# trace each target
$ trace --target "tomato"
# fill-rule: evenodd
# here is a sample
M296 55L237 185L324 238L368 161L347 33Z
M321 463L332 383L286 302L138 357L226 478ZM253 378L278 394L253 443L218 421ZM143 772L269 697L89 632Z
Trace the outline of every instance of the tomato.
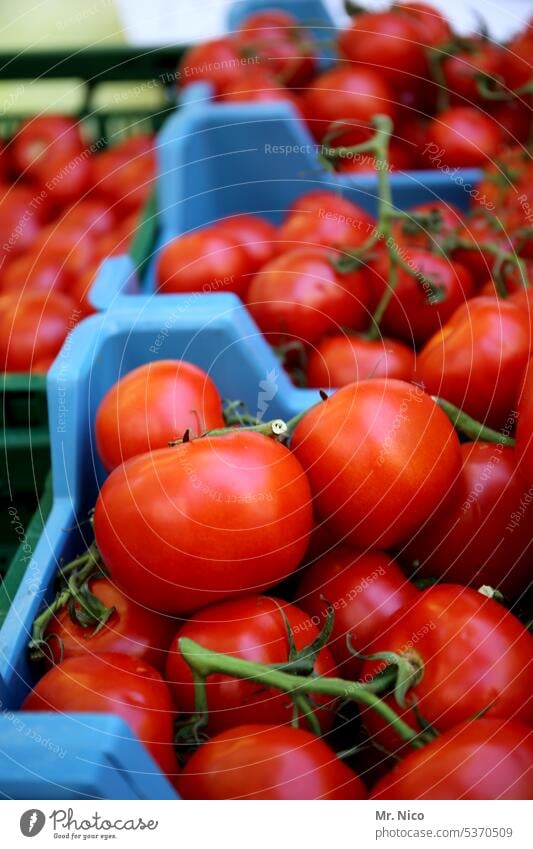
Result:
M315 508L320 517L329 520L332 528L344 541L362 548L373 547L388 548L402 542L430 516L454 480L460 466L460 448L458 439L448 419L430 398L417 387L402 381L377 379L358 382L345 387L307 413L294 430L292 445L294 452L306 471L311 484Z
M284 84L290 86L304 86L312 77L316 68L315 50L310 32L300 26L298 20L287 12L275 9L249 15L241 24L239 29L232 38L243 55L255 55Z
M48 650L56 664L73 657L110 652L117 652L147 663L159 671L164 671L167 653L176 627L176 621L162 614L153 612L145 607L134 602L125 595L108 578L97 578L90 581L89 590L108 608L114 607L115 611L97 633L93 627L85 628L73 621L69 614L68 608L63 608L51 621L45 635L48 639Z
M43 711L104 713L108 712L120 716L146 747L163 771L170 775L178 772L173 746L173 707L169 691L159 673L145 661L116 652L108 652L100 654L85 654L68 659L49 670L26 698L22 706L23 711Z
M194 688L191 670L179 651L179 639L187 637L205 648L264 664L286 664L289 660L289 646L286 626L281 611L286 615L297 649L301 650L313 642L318 635L318 629L304 612L294 605L264 596L253 596L209 606L195 615L179 628L169 651L165 675L179 713L194 713ZM254 682L216 674L207 679L207 697L209 713L209 734L213 735L232 727L253 723L290 724L293 716L293 704L290 698L278 690L261 687ZM314 711L323 731L330 729L334 719L334 700L328 696L313 696ZM337 672L334 660L328 648L323 648L318 655L313 669L317 675L335 677Z
M5 265L0 274L0 288L2 292L14 292L19 293L31 291L48 292L52 290L60 291L64 289L66 284L66 278L59 262L37 255L29 251L20 256L17 256L10 262Z
M463 106L454 106L440 113L430 124L428 130L428 143L424 151L426 160L431 162L434 167L473 167L482 166L496 155L502 140L500 128L493 120L473 107Z
M64 115L38 115L23 121L10 143L10 151L11 161L16 171L26 178L42 182L42 167L49 158L55 159L59 157L65 161L81 153L83 145L78 122L74 119Z
M485 297L478 297L469 301L457 310L447 324L429 340L417 357L417 377L431 395L438 395L459 407L475 419L486 422L491 427L498 428L504 425L509 415L516 407L521 382L530 356L531 336L529 317L525 311L508 300Z
M530 29L520 33L511 40L507 45L504 55L503 67L501 71L503 77L508 87L512 89L517 89L530 82L532 74L531 69L531 55L533 48L533 38Z
M432 201L419 204L406 211L411 218L403 218L393 221L393 234L399 243L427 250L432 249L456 231L463 219L463 215L458 207L445 201ZM438 223L438 227L432 227L416 221L416 215L432 216Z
M139 210L147 200L151 192L156 170L155 153L153 147L146 148L144 144L140 151L131 153L132 148L122 144L107 149L91 157L92 183L97 196L102 199L118 215L131 213Z
M300 197L279 229L275 250L277 254L284 253L294 248L311 247L354 248L361 245L369 239L375 229L375 222L365 210L339 195L327 192L313 192Z
M452 102L461 103L466 100L471 105L475 103L483 103L483 97L479 92L477 82L479 75L484 75L493 79L500 77L503 64L503 49L490 41L478 38L471 38L468 43L468 48L449 55L442 62L442 73L445 86L452 96Z
M100 264L92 262L88 267L86 272L78 277L76 281L68 286L68 295L75 303L81 314L79 319L84 318L96 313L95 309L91 304L89 300L89 295L96 278Z
M520 100L514 100L507 102L498 102L491 104L490 113L493 119L498 125L503 136L505 144L510 145L518 143L526 145L531 129L531 108Z
M399 337L407 342L421 344L434 334L474 292L474 284L469 272L460 263L451 261L429 251L410 248L402 252L402 259L413 273L409 273L400 266L397 271L396 282L393 295L382 318L381 326L385 333ZM380 296L388 285L390 261L386 254L381 253L370 263L375 273L373 284L378 287Z
M239 243L238 238L215 227L209 227L180 236L169 242L161 251L157 262L156 271L157 282L160 290L166 293L177 292L231 292L243 296L248 286L254 267L246 248Z
M483 800L489 799L500 800L530 799L533 792L533 779L531 775L531 765L533 758L533 729L519 722L482 718L458 725L417 751L413 751L395 766L391 772L376 784L371 795L372 800L393 799L407 800L424 799Z
M299 99L292 93L278 82L272 74L262 68L254 68L242 72L242 76L238 77L229 85L225 87L220 98L223 102L282 102L289 103L301 118Z
M64 294L54 292L48 293L30 291L22 295L16 292L4 294L0 298L0 362L3 370L10 372L42 371L59 352L67 335L80 316L73 301Z
M217 230L228 234L236 240L244 249L253 265L254 270L258 270L273 257L274 251L273 243L276 237L276 227L265 218L258 215L242 214L223 219L216 224Z
M327 389L344 386L361 379L389 377L409 381L413 378L415 369L415 356L413 351L402 343L392 339L383 339L369 340L364 337L339 333L325 339L310 352L307 370L307 386Z
M453 259L458 261L468 269L477 283L481 283L491 272L495 263L495 255L483 248L484 244L499 247L503 250L515 253L512 240L497 218L486 215L484 210L474 211L457 231L458 238L464 239L473 244L473 248L458 248L453 251Z
M358 270L345 274L338 273L333 264L337 255L322 248L310 248L293 250L273 259L253 278L246 297L246 303L250 313L270 342L277 344L287 339L295 338L310 344L317 342L328 332L337 330L343 325L362 330L369 322L367 289L363 272Z
M213 382L207 374L195 365L179 360L163 360L145 364L129 372L111 387L100 402L95 418L95 434L98 453L107 470L111 470L126 460L154 449L166 448L171 440L182 437L188 429L193 437L201 435L207 431L224 427L221 398Z
M518 421L516 431L516 448L519 459L519 468L525 479L529 484L533 484L533 360L530 360L526 370L519 400L518 411Z
M472 719L483 710L485 716L512 719L529 723L533 720L533 700L528 683L531 676L533 638L515 616L502 605L473 590L460 585L440 584L421 592L418 602L397 613L397 618L384 635L375 641L369 653L392 651L407 657L418 672L418 680L408 691L405 711L390 697L390 702L399 715L416 728L417 723L410 705L415 703L420 715L439 732L445 731L460 723ZM363 720L370 733L387 748L394 747L394 732L375 711L364 709ZM362 680L370 680L383 666L383 661L368 660L363 665Z
M97 501L94 520L96 542L111 576L133 599L159 610L178 614L191 612L211 602L270 588L294 571L305 553L312 522L309 486L300 464L292 454L280 444L258 433L242 430L219 437L206 437L134 458L113 471L102 487Z
M116 227L118 223L116 217L108 204L97 198L89 197L80 200L68 209L64 214L64 218L65 224L69 227L78 227L83 228L87 236L91 239L95 239L101 236L106 236L110 231Z
M346 131L330 141L332 145L355 144L368 138L370 134L370 123L375 114L385 114L394 119L396 112L395 98L391 89L379 74L365 68L339 66L321 74L302 94L302 107L313 135L321 143L335 121L342 120L346 126Z
M427 5L423 2L408 2L393 6L393 11L397 14L407 15L411 20L417 26L419 34L419 41L426 46L438 46L452 39L453 33L451 26L443 14L438 10L432 6Z
M216 94L220 94L224 87L230 84L235 78L239 76L247 65L246 59L242 58L236 45L228 38L220 38L197 44L187 50L178 66L177 77L179 86L183 87L196 82L210 82Z
M397 611L415 602L418 593L391 556L383 552L361 552L343 545L329 551L308 567L295 595L298 604L309 614L316 625L321 626L325 620L328 602L334 610L334 627L328 646L339 667L339 675L355 681L363 662L348 649L347 641L348 635L353 649L362 654L366 652L370 644L384 632Z
M319 189L309 191L299 195L291 205L288 211L287 220L294 214L303 212L308 215L319 214L322 218L326 217L327 213L334 214L341 220L346 219L353 219L352 223L359 222L368 226L369 232L375 225L375 220L364 208L345 197L337 191ZM331 214L326 220L332 220Z
M0 224L1 268L5 261L31 247L40 229L43 219L43 204L39 204L36 200L33 192L25 187L13 186L15 187L0 187Z
M70 154L51 151L35 166L34 181L47 192L46 203L52 208L55 218L56 213L86 194L91 184L91 161L87 151Z
M518 472L515 449L498 444L477 442L461 445L463 463L460 475L445 501L410 543L404 555L416 568L416 575L433 577L476 586L487 585L500 590L506 597L513 599L522 596L527 589L530 578L531 552L530 548L531 534L527 511L527 488Z
M357 774L336 757L335 753L321 740L303 729L279 726L253 724L242 726L225 731L201 746L191 758L178 779L178 790L183 799L254 799L277 800L366 799L365 787Z

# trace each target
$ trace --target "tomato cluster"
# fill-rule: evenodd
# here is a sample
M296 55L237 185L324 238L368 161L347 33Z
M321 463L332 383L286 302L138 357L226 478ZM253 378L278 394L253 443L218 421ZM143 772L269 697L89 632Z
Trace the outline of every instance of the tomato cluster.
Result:
M127 250L139 220L139 214L151 188L155 170L152 136L138 134L105 149L99 142L84 139L79 123L68 116L43 115L26 120L2 149L0 159L0 358L3 372L46 372L58 353L68 333L79 320L92 312L87 296L101 262L108 256Z

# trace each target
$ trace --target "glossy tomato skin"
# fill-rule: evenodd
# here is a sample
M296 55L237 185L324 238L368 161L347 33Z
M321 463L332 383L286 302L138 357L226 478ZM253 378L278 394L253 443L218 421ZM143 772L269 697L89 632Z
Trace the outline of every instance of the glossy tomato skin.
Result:
M463 106L454 106L440 113L431 123L428 129L428 144L425 152L426 158L432 158L433 163L450 167L479 167L493 160L501 144L501 132L497 124L490 118L473 107Z
M153 145L143 136L137 147L127 141L106 149L91 158L91 179L95 195L106 203L116 216L120 217L139 211L148 198L155 176L156 163Z
M367 227L370 233L376 222L373 217L361 206L335 191L320 189L305 192L296 198L288 210L287 220L293 214L302 212L308 215L319 214L320 217L330 221L337 218L341 221L347 220L353 224L361 222L361 226Z
M418 345L423 343L439 330L461 305L474 294L474 284L470 273L459 262L452 262L427 250L409 248L405 253L405 260L413 274L399 267L394 293L384 314L381 325L385 333L398 337L409 343ZM381 288L381 295L388 285L390 262L388 257L382 253L370 263L375 274L373 286Z
M453 34L452 28L444 15L438 10L432 6L428 6L423 2L408 2L394 7L394 13L408 16L411 20L417 26L421 43L428 46L437 46L451 39Z
M182 59L177 72L178 85L183 87L196 82L209 82L214 88L215 94L220 94L223 88L231 83L235 78L239 76L246 64L242 61L240 53L236 45L228 38L222 38L203 42L188 49Z
M312 622L321 627L326 620L327 602L334 608L334 628L328 646L338 665L340 677L356 680L363 662L349 650L347 643L348 634L353 649L361 654L365 654L372 643L385 632L397 611L410 605L418 598L419 593L390 555L383 552L361 552L346 546L338 546L320 557L307 568L299 585L295 597L296 601L310 616Z
M501 800L531 799L533 791L533 779L531 775L531 764L533 760L533 729L518 722L482 718L455 726L429 744L407 756L374 786L371 796L372 800L393 799L406 800L425 799L474 800L496 799Z
M54 663L59 663L69 658L110 652L123 654L149 664L160 672L164 670L168 651L176 626L176 621L169 617L152 611L145 607L132 601L107 578L97 578L90 582L90 590L107 608L114 607L115 611L98 633L93 633L94 628L85 628L72 621L67 609L63 608L52 620L46 632L49 647Z
M276 584L296 569L305 552L312 522L309 486L302 469L295 457L280 444L257 433L240 430L220 437L207 437L137 457L114 470L101 489L96 506L94 524L97 544L112 578L133 598L157 610L178 614L189 613L215 601L260 591Z
M162 360L143 365L130 372L115 383L102 399L98 408L95 421L95 432L98 453L108 471L133 457L158 448L166 448L171 440L181 438L188 429L192 438L211 430L224 427L225 422L222 413L222 401L212 380L204 371L190 363L178 360Z
M311 33L299 25L298 20L290 14L281 10L269 10L258 12L247 17L241 24L239 29L232 37L243 55L255 55L277 78L282 83L288 86L302 86L308 83L316 70L316 58Z
M27 291L23 296L16 292L5 294L0 297L0 362L4 370L10 372L46 371L49 364L58 353L66 337L81 315L74 302L64 294ZM46 368L41 364L46 362Z
M434 577L451 582L470 584L476 588L487 585L499 590L510 600L521 597L530 584L531 550L531 519L528 513L527 487L521 477L515 449L498 444L477 442L462 444L461 449L463 463L460 475L443 504L415 536L402 556L415 568L417 577Z
M273 243L276 238L277 228L272 223L262 216L250 214L242 214L223 219L217 223L217 229L221 232L225 232L232 236L245 251L253 264L253 269L257 270L272 258L274 251Z
M309 344L317 343L326 333L338 330L343 325L362 330L369 322L367 289L363 272L359 270L343 275L334 268L336 253L320 248L300 248L272 259L253 279L248 290L246 301L248 309L262 331L273 344L295 338Z
M525 374L520 396L518 408L518 420L516 432L516 449L519 460L519 469L524 478L529 484L533 484L533 360L530 360Z
M293 450L309 476L316 511L320 517L329 520L333 529L346 542L362 548L388 548L404 541L426 520L441 501L456 475L460 465L460 448L458 439L448 419L422 390L403 381L376 379L357 382L341 389L321 404L310 410L295 429L292 442Z
M242 296L248 287L254 267L245 248L238 242L236 237L213 226L178 237L170 242L162 249L157 263L156 274L159 290L166 293L201 292L232 292Z
M410 246L427 250L433 249L454 232L463 220L463 214L459 208L450 203L443 201L436 201L418 204L406 211L413 216L412 220L406 219L393 222L393 232L397 240ZM415 216L420 214L436 216L440 219L438 228L434 229L421 224L417 227Z
M47 159L59 156L65 160L81 152L83 146L78 123L70 117L59 115L39 115L23 121L9 145L11 162L15 170L29 179L36 179L41 183L41 168Z
M289 659L289 646L286 625L282 617L281 609L287 618L297 650L302 650L318 636L318 629L304 611L292 604L264 596L252 596L209 606L192 617L180 627L169 650L165 675L179 713L194 713L194 688L191 670L179 651L179 639L187 637L205 648L264 664L286 664ZM213 735L230 728L246 724L263 723L286 725L292 722L292 701L278 690L259 687L254 682L214 674L207 679L207 696L209 711L208 734ZM335 701L329 696L313 697L318 706L314 711L323 732L331 728L335 714ZM314 668L316 675L335 677L338 672L329 648L323 648L317 656Z
M366 791L361 780L352 770L336 757L335 753L321 740L303 729L268 725L245 725L221 733L200 747L191 758L178 779L178 790L183 799L249 799L286 800L343 799L366 799Z
M225 102L281 102L290 103L297 114L301 117L299 99L289 90L278 82L269 71L260 67L243 71L242 75L223 89L220 99Z
M357 205L339 196L337 201L332 200L327 192L319 192L301 196L279 229L275 249L278 255L294 249L306 247L328 247L340 249L360 246L371 236L375 228L375 222L367 212Z
M121 717L146 747L163 771L169 775L175 775L178 771L173 745L173 718L174 710L169 691L159 673L146 662L123 654L109 653L72 657L49 670L37 684L22 705L22 711L93 712L112 713Z
M0 258L4 263L32 246L40 230L44 217L43 203L34 210L35 197L34 193L30 188L14 185L16 186L0 186L0 243L2 247Z
M411 348L396 340L381 338L374 340L367 339L362 336L338 334L327 337L310 352L307 370L307 386L325 389L341 387L359 380L385 377L409 381L414 377L415 367L415 355Z
M485 716L516 720L530 725L533 719L533 700L528 682L531 676L533 638L515 616L502 605L473 590L460 585L438 584L421 592L418 603L396 614L397 618L383 637L376 640L369 653L392 651L411 658L414 665L422 668L419 680L408 692L405 711L390 697L391 705L412 727L417 727L415 716L408 705L415 698L420 715L439 732L443 732L483 711ZM377 713L366 709L362 718L368 730L389 749L393 749L398 739ZM383 666L383 661L369 660L363 664L362 680L370 680Z
M463 103L467 101L469 105L483 102L483 97L478 90L477 81L478 75L483 74L493 79L501 74L504 52L501 48L488 40L478 39L471 39L467 50L461 51L448 56L442 61L442 72L446 88L451 94L453 103Z
M370 136L370 121L377 114L385 114L394 119L396 112L395 98L392 91L379 74L365 68L339 66L323 73L306 89L302 96L302 106L312 133L318 141L322 141L334 122L341 120L346 122L347 131L331 141L332 145L354 144Z
M30 291L47 292L64 290L66 283L66 278L61 266L57 261L36 255L32 251L27 251L21 255L14 258L3 266L0 276L0 288L2 292L24 293Z
M484 422L495 428L503 427L509 416L516 408L521 383L530 356L531 336L529 317L526 311L508 300L485 297L477 297L460 307L443 328L429 340L417 357L417 376L430 394L438 395L459 407L475 419Z

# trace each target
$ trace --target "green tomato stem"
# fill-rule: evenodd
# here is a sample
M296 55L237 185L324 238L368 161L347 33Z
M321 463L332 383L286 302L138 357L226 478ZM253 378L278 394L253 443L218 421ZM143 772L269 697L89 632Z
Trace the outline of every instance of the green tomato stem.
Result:
M510 437L482 424L474 419L450 402L437 396L432 396L433 399L448 417L456 429L468 437L473 440L480 440L512 447L516 444L514 438Z

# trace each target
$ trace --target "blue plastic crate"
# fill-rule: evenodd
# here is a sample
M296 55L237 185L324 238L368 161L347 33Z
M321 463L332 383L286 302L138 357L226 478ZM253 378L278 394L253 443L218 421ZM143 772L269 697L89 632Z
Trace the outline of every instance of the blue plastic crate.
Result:
M189 295L134 299L134 309L102 313L85 320L72 333L48 375L48 397L53 475L54 505L17 594L0 632L0 789L7 797L26 798L175 798L173 790L144 749L115 717L15 713L38 676L25 651L33 621L44 600L52 598L57 565L83 551L89 526L84 522L106 474L96 455L93 426L96 409L103 395L117 379L143 363L164 358L185 358L208 371L224 398L240 398L254 414L266 380L273 396L268 409L268 416L289 418L318 399L316 391L295 389L236 295ZM68 757L62 759L41 743L42 739L58 742L67 741ZM29 732L13 733L19 723Z

